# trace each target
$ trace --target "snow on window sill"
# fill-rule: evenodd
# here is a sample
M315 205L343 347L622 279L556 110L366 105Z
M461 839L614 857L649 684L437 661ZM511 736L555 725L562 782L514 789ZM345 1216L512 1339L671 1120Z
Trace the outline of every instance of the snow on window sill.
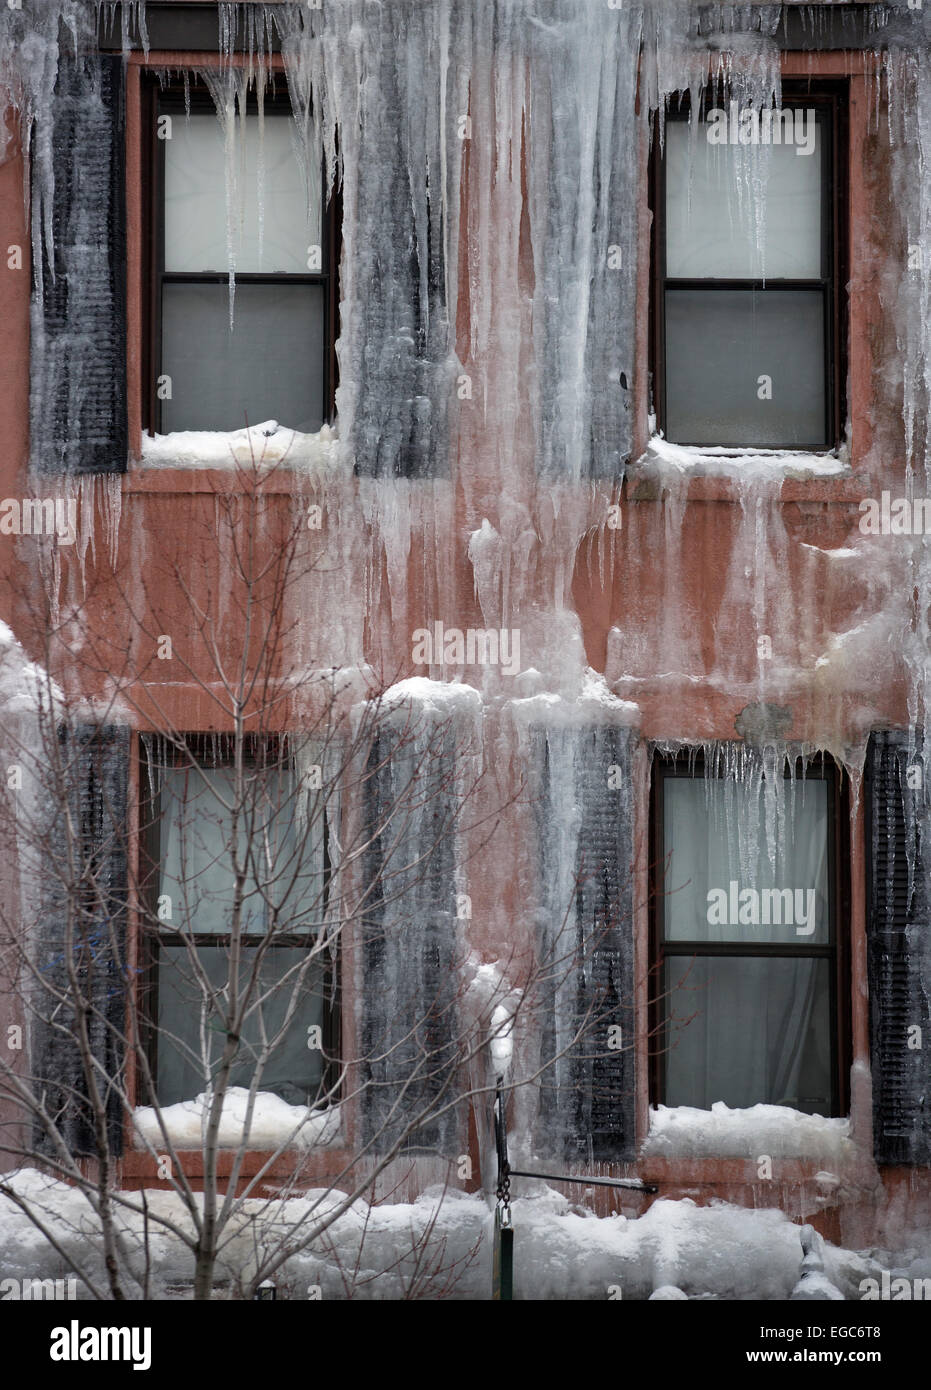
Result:
M733 478L741 481L785 478L799 480L848 476L851 472L845 447L820 453L791 450L757 449L740 449L721 447L696 447L673 444L655 432L649 440L646 450L633 465L633 469L663 476L674 474L693 477Z
M733 1109L718 1101L708 1110L682 1106L651 1108L649 1133L641 1151L641 1158L738 1158L756 1161L765 1154L771 1158L830 1161L839 1164L854 1157L855 1147L850 1137L849 1119L806 1114L785 1106L760 1104L744 1109Z
M337 1147L342 1140L339 1106L316 1110L290 1105L275 1094L260 1092L256 1096L247 1142L248 1150L272 1150L284 1147L306 1151L313 1149ZM173 1145L179 1149L201 1149L209 1101L208 1093L202 1093L194 1099L161 1108L161 1119ZM218 1141L220 1149L238 1149L243 1146L245 1115L249 1092L244 1088L230 1087L225 1099L219 1128ZM137 1144L159 1150L166 1144L162 1126L153 1107L137 1107L133 1113L133 1123L138 1137Z
M338 442L337 430L325 425L316 433L308 434L292 430L272 420L231 432L179 431L163 435L143 433L140 463L134 471L184 469L265 471L276 468L313 472L331 470L336 466Z

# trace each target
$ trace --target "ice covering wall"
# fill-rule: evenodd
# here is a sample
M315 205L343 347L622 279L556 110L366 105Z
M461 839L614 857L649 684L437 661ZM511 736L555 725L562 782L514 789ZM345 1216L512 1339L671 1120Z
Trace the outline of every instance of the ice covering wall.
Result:
M455 1094L453 1076L461 1033L457 976L463 949L457 905L461 810L467 802L466 773L475 748L480 698L470 687L445 688L414 680L395 687L386 702L386 716L370 749L364 798L367 807L365 888L358 909L364 936L360 990L367 1003L362 1013L365 1094L363 1131L366 1142L391 1143L415 1114L443 1104L439 1117L417 1128L408 1144L448 1153L461 1141L463 1117L449 1102Z
M635 257L609 254L609 247L628 247L634 230L637 139L632 123L641 17L637 6L608 12L580 2L454 4L371 6L353 0L311 11L299 6L224 6L224 37L232 43L247 28L258 51L269 29L280 31L291 93L299 110L318 112L328 171L341 177L344 203L343 296L356 311L344 316L340 350L339 417L357 470L382 476L444 476L448 449L447 416L462 399L487 412L494 398L492 346L503 342L512 372L520 325L508 300L514 280L522 214L529 215L533 245L538 458L544 477L615 475L630 441L628 384L631 377ZM464 295L468 301L468 388L457 381L456 317ZM460 215L466 182L473 199L469 214L478 230L462 266ZM517 393L495 418L503 442L513 435Z
M539 828L547 885L540 908L551 930L561 897L571 895L585 839L575 808L595 774L564 731L568 710L592 726L605 721L605 703L590 699L589 663L605 673L605 702L622 695L642 708L647 736L666 747L703 746L712 765L751 782L799 751L830 750L858 781L870 728L908 722L915 750L923 741L928 703L931 558L926 537L874 544L856 532L856 514L792 511L783 498L785 482L880 486L889 471L915 496L931 493L930 261L931 17L904 4L866 6L870 155L894 194L864 238L883 264L875 342L879 399L868 450L851 437L834 458L700 458L647 441L650 398L645 350L646 166L654 113L709 84L757 110L780 102L785 11L814 45L827 33L827 5L711 4L650 0L613 7L588 0L324 0L324 5L221 3L217 46L223 61L207 75L229 142L237 141L236 108L252 76L265 81L273 37L283 56L301 159L342 192L344 214L336 433L297 445L295 508L318 501L326 521L322 572L298 583L286 599L296 620L290 669L368 663L386 678L411 669L412 632L435 624L520 633L518 671L433 657L417 673L445 682L461 678L481 693L486 764L515 766L530 746L520 733L531 715L557 774ZM0 73L33 147L33 258L54 260L58 233L49 146L55 83L62 54L93 47L95 4L25 2L22 12L0 10ZM761 239L766 217L766 149L738 148L735 176ZM126 553L148 559L155 549L142 508L131 507L121 523ZM785 822L783 779L771 774L766 786L774 859ZM488 955L506 945L516 917L499 903L488 908ZM515 851L504 841L485 850L491 881L508 881ZM441 914L435 882L414 888L427 937ZM712 524L692 496L695 480L721 483L716 519ZM636 799L629 771L621 827L632 842ZM126 35L145 26L142 5L118 7ZM554 1013L554 1035L572 1022L571 987ZM401 968L372 946L368 962L375 973ZM630 982L630 936L618 953L618 978ZM535 879L526 844L515 874L523 885ZM605 1094L630 1093L628 1074L606 1078ZM197 441L176 444L188 467L198 464ZM584 922L598 915L584 896L571 906ZM926 248L913 271L904 270L909 245ZM734 733L763 751L745 756ZM859 243L854 275L866 275ZM80 288L78 260L65 267ZM764 638L775 658L757 659ZM598 627L602 649L582 627Z

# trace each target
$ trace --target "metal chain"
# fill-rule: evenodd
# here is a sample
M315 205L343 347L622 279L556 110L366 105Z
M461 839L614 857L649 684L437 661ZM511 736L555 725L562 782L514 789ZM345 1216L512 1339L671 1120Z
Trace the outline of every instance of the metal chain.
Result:
M494 1117L495 1138L498 1162L498 1182L496 1190L496 1197L498 1205L498 1223L501 1228L508 1228L511 1222L510 1201L510 1177L511 1169L507 1154L507 1138L502 1089L503 1077L498 1076L497 1081Z
M496 1199L504 1208L506 1212L510 1206L510 1165L505 1163L496 1191Z

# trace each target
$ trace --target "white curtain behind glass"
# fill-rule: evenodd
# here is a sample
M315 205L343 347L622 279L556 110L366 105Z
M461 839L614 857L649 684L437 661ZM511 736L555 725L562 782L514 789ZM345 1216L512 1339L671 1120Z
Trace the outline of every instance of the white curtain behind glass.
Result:
M229 933L234 891L231 806L235 803L233 771L227 767L193 769L168 767L163 773L161 791L162 829L162 869L160 893L172 897L172 925L195 932ZM323 845L319 835L295 834L297 799L291 779L269 769L244 798L238 833L240 856L250 849L242 917L245 931L262 932L267 929L269 918L266 896L279 907L278 930L291 933L308 929L310 912L318 925L322 914Z
M294 150L292 121L286 117L267 115L261 126L256 115L231 123L229 145L214 114L173 115L171 139L165 142L165 269L178 272L226 271L231 251L233 264L240 272L307 273L309 247L321 241L321 211L318 187L310 187Z
M159 957L158 1002L158 1093L163 1105L190 1098L206 1089L226 1043L220 1022L230 970L228 944L202 944L206 933L229 934L234 896L231 810L235 800L232 768L222 767L165 768L161 779L162 865L159 892L171 898L171 918L160 923L164 934ZM322 926L324 861L322 835L301 826L294 776L271 769L261 774L251 768L246 776L255 779L244 799L238 834L239 855L250 852L241 925L253 944L273 925L265 898L279 906L277 933L307 937ZM308 970L305 946L277 946L266 954L245 1022L230 1084L249 1086L265 1038L280 1038L262 1072L261 1087L295 1104L310 1104L317 1095L323 1073L322 1054L307 1047L308 1025L324 1025L323 960L316 960ZM213 1011L189 957L193 938L202 970L219 1002ZM250 983L258 957L246 950L240 965L240 991ZM286 1022L295 990L298 1005ZM172 944L171 928L179 929L177 944Z
M827 785L821 779L785 784L778 795L767 785L747 786L725 779L667 778L664 785L665 852L668 857L665 905L666 941L824 943L829 940L827 839ZM671 1028L672 1049L666 1059L667 1103L703 1107L722 1099L732 1106L748 1106L762 1101L822 1112L830 1103L829 976L827 961L810 959L698 958L691 964L687 956L668 960L665 988L674 990L666 1009L681 1020L697 1013L685 1029ZM739 890L783 889L800 890L807 908L809 891L814 891L814 933L799 935L794 922L751 925L721 925L708 923L708 890L728 890L735 880ZM685 975L684 989L674 988Z
M806 155L799 145L761 145L752 147L710 144L707 125L673 120L666 125L666 178L667 274L674 278L708 277L752 279L798 278L815 279L821 275L822 147L821 130L813 119L809 127L815 148Z

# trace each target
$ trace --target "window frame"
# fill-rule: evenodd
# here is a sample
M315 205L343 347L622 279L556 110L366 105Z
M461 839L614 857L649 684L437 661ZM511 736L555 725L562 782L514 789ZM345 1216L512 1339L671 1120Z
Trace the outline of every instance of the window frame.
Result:
M138 739L139 831L139 894L145 917L139 924L137 973L139 982L137 998L140 1040L154 1087L158 1085L158 1053L159 957L163 941L178 945L177 933L162 933L149 924L156 922L162 860L162 815L159 792L150 786L148 758L142 736ZM320 1107L338 1103L339 1063L342 1029L341 986L341 948L337 949L336 960L330 959L323 967L324 1004L322 1030L323 1065ZM217 740L222 754L217 766L230 766L234 736L203 732L184 735L184 750L165 742L163 755L179 768L208 761L207 749L212 753ZM247 766L283 766L280 738L249 735L244 740L244 761ZM333 870L327 821L324 815L323 834L324 912L328 905ZM280 933L267 949L305 947L308 937L300 933ZM205 946L222 946L229 941L229 933L197 932L196 943ZM138 1084L142 1096L136 1096L136 1104L154 1105L156 1098L141 1075ZM261 933L242 933L241 945L249 950L265 939Z
M162 300L164 283L221 284L228 282L228 272L168 272L164 265L164 238L165 142L157 137L157 121L159 114L186 117L185 85L179 77L161 85L157 74L144 69L141 84L141 120L143 143L141 167L144 262L142 356L141 429L153 433L162 433L162 404L156 392L162 365ZM325 203L321 211L321 273L236 272L236 284L280 284L321 285L324 293L323 381L322 386L323 422L332 424L335 417L335 395L339 380L336 347L339 334L339 263L341 254L342 196L335 184L327 200L325 175L320 183ZM291 106L282 72L272 70L264 96L264 108L267 119L290 119ZM210 93L193 69L187 73L191 114L216 111ZM250 88L245 114L257 115L258 105L255 90Z
M783 775L788 779L792 763L797 778L826 780L828 789L827 840L829 911L829 941L823 945L799 943L666 941L664 879L668 853L664 831L664 789L666 780L680 778L704 779L707 765L703 752L685 750L672 755L656 752L653 761L650 798L650 880L649 977L653 982L648 1004L649 1036L653 1041L648 1060L650 1106L666 1104L666 1061L669 1027L665 981L667 958L811 958L831 961L829 1023L831 1042L831 1094L830 1117L845 1117L849 1114L852 1049L852 1009L850 959L850 881L849 784L845 773L832 759L821 754L808 758L788 752Z
M666 150L660 151L660 116L653 120L648 185L651 215L649 344L648 351L653 408L658 429L666 433L666 358L665 301L667 288L701 290L713 294L716 290L753 289L764 294L769 290L801 290L821 287L824 297L824 345L825 443L780 445L745 442L711 445L679 444L683 448L739 451L756 448L766 452L832 453L843 444L846 426L847 398L849 248L848 244L849 82L845 79L807 81L785 78L782 83L783 107L814 106L825 109L830 148L825 153L827 171L822 183L822 277L818 280L782 280L754 281L739 279L692 278L671 280L666 275ZM666 113L666 121L689 120L691 106L688 93L682 92ZM727 89L704 87L702 105L726 105L730 99ZM825 258L830 262L825 275Z

